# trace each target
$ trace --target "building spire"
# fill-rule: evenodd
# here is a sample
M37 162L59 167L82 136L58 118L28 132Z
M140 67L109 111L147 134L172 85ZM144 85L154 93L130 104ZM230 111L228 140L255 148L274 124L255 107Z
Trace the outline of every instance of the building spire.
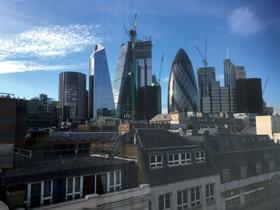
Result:
M229 59L229 52L228 47L226 53L227 53L227 57L225 58Z

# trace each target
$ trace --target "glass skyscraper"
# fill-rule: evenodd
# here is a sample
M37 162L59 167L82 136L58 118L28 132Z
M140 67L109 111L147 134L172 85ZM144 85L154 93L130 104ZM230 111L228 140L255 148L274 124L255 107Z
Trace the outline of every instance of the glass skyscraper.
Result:
M184 49L180 49L177 53L173 61L170 74L168 88L168 112L179 112L194 111L198 111L198 103L197 86L192 64L187 54Z
M84 120L87 119L87 100L86 79L86 75L78 72L62 72L59 76L59 98L60 106L62 113L62 121L70 120L79 122Z
M89 83L89 118L94 118L96 115L96 110L106 108L110 110L115 109L111 82L109 72L105 49L102 45L98 44L97 44L91 56L90 55L89 66L90 70Z
M130 41L121 45L116 67L114 84L113 87L115 105L117 114L121 119L130 117L132 108L131 105L131 84L130 71L132 63L132 42ZM141 88L151 86L152 82L152 45L151 40L145 41L137 40L135 44L135 57L136 61L135 84L135 96L136 111L138 106L137 97L137 91ZM135 114L136 118L137 118L137 112Z

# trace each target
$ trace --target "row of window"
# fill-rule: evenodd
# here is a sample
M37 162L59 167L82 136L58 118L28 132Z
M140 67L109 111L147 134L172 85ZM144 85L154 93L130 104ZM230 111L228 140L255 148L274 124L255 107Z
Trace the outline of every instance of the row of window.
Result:
M231 180L230 173L230 169L227 168L222 170L222 180L225 182L227 182ZM240 165L240 177L242 178L246 178L247 176L247 167L246 165L242 165L241 167ZM260 163L256 163L255 168L257 176L258 175L262 173L262 164ZM269 163L270 170L274 170L274 162L270 162L270 165Z
M184 210L189 208L193 208L201 206L201 188L202 187L199 186L188 189L184 189L184 190L177 191L177 210ZM159 200L159 210L171 210L172 208L172 193L164 193L166 194L159 195L158 202ZM215 200L215 185L216 184L212 183L211 184L207 184L205 190L206 199L207 203L208 203Z
M260 188L246 192L244 192L244 204L246 205L257 201L264 198L265 196L264 192L264 188L262 187ZM238 194L229 198L226 198L226 203L225 201L226 206L226 210L236 209L237 208L241 206L241 195Z
M48 205L53 203L53 199L54 185L53 180L44 181L35 183L30 183L27 185L26 198L25 203L27 207L35 207L44 205ZM99 194L103 194L108 192L112 192L121 190L121 171L117 170L119 171L114 171L103 173L92 175L93 193ZM83 189L84 177L82 176L78 176L76 177L70 177L66 178L66 183L65 200L77 199L81 198L83 193ZM62 187L60 186L56 186L57 188Z
M168 166L171 167L181 165L187 165L192 163L192 153L190 152L186 152L182 153L174 153L168 154L168 160L167 158ZM163 155L150 155L150 167L153 168L158 168L163 166ZM195 162L198 163L204 163L206 158L205 157L205 152L203 151L198 151L196 152L195 153Z

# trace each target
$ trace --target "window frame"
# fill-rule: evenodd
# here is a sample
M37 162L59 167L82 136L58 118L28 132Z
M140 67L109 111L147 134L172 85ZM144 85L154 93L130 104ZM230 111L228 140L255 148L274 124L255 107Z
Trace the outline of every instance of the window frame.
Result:
M82 199L83 189L83 176L77 176L73 177L67 177L66 180L66 190L65 197L66 201L72 200L75 199L79 199L75 197L77 196L75 195L78 195L80 199L81 197ZM68 192L68 180L72 180L72 191L70 192ZM76 179L79 178L79 191L76 191Z
M205 163L206 159L206 155L205 151L195 151L195 162L198 163ZM201 155L202 153L203 155L204 156ZM198 156L196 155L199 154Z
M187 189L183 189L185 190L181 190L177 191L177 210L181 210L188 209L189 205L188 197L189 193L188 191L190 190ZM179 198L179 194L180 196L180 201ZM186 200L184 199L185 197L186 199ZM186 195L183 194L185 193Z
M206 198L206 202L208 203L214 201L215 201L216 192L215 187L215 183L208 183L210 184L206 184L205 189L206 193L205 191Z
M113 192L120 191L121 189L121 170L114 170L116 171L112 171L108 172L107 177L107 192ZM111 184L111 175L113 172L113 184ZM119 174L119 183L117 183L117 174Z
M153 155L149 155L149 165L151 169L160 168L164 167L163 166L163 155L157 154L151 154ZM152 162L152 158L154 157L155 158L155 162ZM160 156L161 161L158 161L158 159Z
M169 167L173 167L183 165L190 165L191 163L191 152L184 152L180 153L168 153L167 155L168 165ZM178 155L178 159L177 160L175 159L176 155ZM184 159L183 157L184 155Z
M23 202L26 204L27 208L29 208L31 204L31 193L32 185L35 184L40 184L40 206L48 205L52 204L53 200L53 181L52 179L50 180L45 180L40 182L36 182L28 183L27 186L26 200ZM50 194L49 196L45 196L45 182L49 182L50 181L51 183ZM48 201L49 199L50 203L48 204L44 204L44 201Z
M201 186L197 186L197 187L190 188L190 208L194 208L202 206L201 205L201 196L202 198L201 191ZM194 200L192 199L194 198ZM194 194L194 197L193 196ZM200 198L197 198L198 197Z
M223 182L229 182L230 180L230 169L229 168L226 168L222 169L222 178Z
M161 210L171 210L172 208L172 192L168 193L160 194L158 197L158 209ZM167 196L169 196L169 207L167 207ZM163 208L161 208L160 202L163 201ZM162 197L163 199L160 198Z

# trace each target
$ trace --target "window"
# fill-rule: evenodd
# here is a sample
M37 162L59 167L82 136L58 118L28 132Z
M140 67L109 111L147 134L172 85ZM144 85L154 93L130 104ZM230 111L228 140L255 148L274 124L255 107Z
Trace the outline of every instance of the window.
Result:
M107 183L108 179L107 177L107 173L103 173L101 174L97 174L96 177L97 177L96 180L96 193L99 194L103 194L108 192L107 187L108 189L108 185Z
M215 184L213 183L209 184L207 184L206 187L206 201L209 202L215 200Z
M159 198L159 210L171 210L171 195L172 195L171 193L167 193L167 194L160 195Z
M192 163L191 162L191 153L175 153L173 154L169 154L168 157L168 166L184 165Z
M66 200L68 200L77 199L82 197L83 183L83 178L82 176L80 177L75 177L67 178L66 181Z
M119 191L121 188L121 171L112 171L114 172L110 172L109 175L109 190L110 192Z
M197 151L199 152L195 152L195 157L196 163L201 163L205 162L205 152L203 151Z
M230 181L230 169L223 169L222 172L222 176L223 182L227 182Z
M191 164L191 153L189 152L187 153L182 153L181 156L181 164Z
M200 187L195 187L190 189L191 195L191 202L190 200L191 207L196 207L200 206L201 202L200 201L201 198Z
M48 181L39 182L35 183L29 183L27 186L26 200L25 202L28 208L31 207L36 207L44 205L48 205L52 203L53 189L53 184L52 180L48 180Z
M52 203L52 193L53 185L52 180L47 181L43 182L42 183L43 193L41 204L46 205L48 205Z
M262 172L262 167L261 163L257 163L256 166L256 172L257 174L261 174Z
M247 175L247 167L244 165L240 167L240 174L241 178L245 178Z
M97 179L96 180L96 193L99 194L104 194L108 192L113 192L121 190L121 171L119 170L117 171L113 171L96 175Z
M177 194L177 206L178 208L176 209L181 210L187 210L188 208L188 191L186 190L181 190L183 191L178 191Z
M150 166L151 168L155 168L162 167L163 164L162 159L162 155L151 155L150 158Z
M240 206L241 200L240 201L240 196L237 196L237 197L229 199L226 199L226 210L233 209L234 209Z

